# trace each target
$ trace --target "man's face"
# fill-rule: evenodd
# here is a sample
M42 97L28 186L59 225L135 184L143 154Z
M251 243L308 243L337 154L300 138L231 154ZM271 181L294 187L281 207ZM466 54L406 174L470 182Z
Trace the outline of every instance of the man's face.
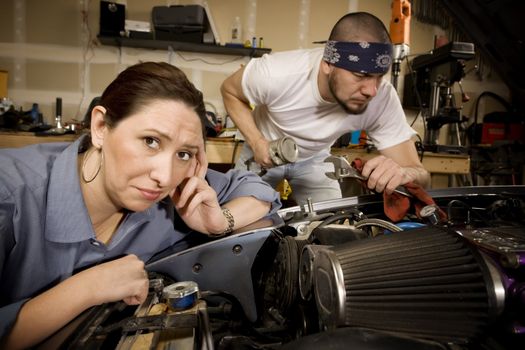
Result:
M356 114L364 113L371 99L376 95L383 76L383 74L367 74L352 72L333 66L332 65L328 78L328 84L330 92L335 100L347 113Z

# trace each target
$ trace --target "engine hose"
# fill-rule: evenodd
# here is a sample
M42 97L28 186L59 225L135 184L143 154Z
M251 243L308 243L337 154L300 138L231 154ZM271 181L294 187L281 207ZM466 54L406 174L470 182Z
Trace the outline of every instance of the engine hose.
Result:
M369 219L364 219L356 223L354 227L359 228L366 226L377 226L387 230L389 230L392 232L400 232L404 230L394 224L385 220L379 219L371 218Z
M331 216L323 220L323 222L317 227L323 227L338 221L340 221L344 222L346 219L351 220L357 219L360 221L367 217L363 215L363 213L357 210L349 210L347 211L338 213Z
M395 225L403 230L403 231L417 228L426 227L427 225L422 223L410 221L405 221L407 222L400 222L395 224Z

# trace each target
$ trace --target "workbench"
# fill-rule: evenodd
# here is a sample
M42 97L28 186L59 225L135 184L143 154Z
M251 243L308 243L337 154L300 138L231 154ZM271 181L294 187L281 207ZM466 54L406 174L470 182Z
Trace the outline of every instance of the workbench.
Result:
M425 168L431 173L432 181L431 188L443 188L450 187L450 175L470 175L470 156L462 154L456 154L434 153L426 152L423 157L422 162ZM206 142L206 151L209 164L223 164L231 167L239 155L243 145L243 141L236 141L232 138L208 138ZM31 144L47 142L70 142L76 139L80 135L76 134L68 134L56 136L36 136L32 133L26 132L20 132L0 131L0 148L13 147L19 147ZM369 159L378 155L377 151L368 151L364 149L354 148L332 148L332 154L337 155L346 156L350 162L357 157L363 159Z
M72 142L81 135L79 134L50 135L42 136L37 136L31 132L0 131L0 148L16 148L34 144L50 142ZM239 155L242 143L236 142L231 138L208 138L206 142L206 150L208 162L214 164L232 164Z
M0 148L16 148L38 143L57 142L71 142L75 140L79 135L75 134L51 135L41 136L36 136L35 133L29 132L1 131L0 132Z
M425 152L422 161L423 165L431 175L431 188L435 189L440 188L446 188L451 186L451 176L460 175L470 176L470 156L467 154L460 154L438 153ZM208 161L211 163L233 165L240 153L243 143L229 138L208 138L206 145ZM376 151L368 151L364 149L356 148L332 148L331 153L334 155L346 156L350 162L355 158L368 159L376 156L380 153Z
M425 168L431 175L431 189L450 187L450 179L451 175L470 175L470 156L467 154L459 154L439 153L425 152L422 159L422 163ZM356 158L360 158L366 160L379 155L379 151L370 151L360 148L332 148L331 152L333 155L344 156L350 161Z

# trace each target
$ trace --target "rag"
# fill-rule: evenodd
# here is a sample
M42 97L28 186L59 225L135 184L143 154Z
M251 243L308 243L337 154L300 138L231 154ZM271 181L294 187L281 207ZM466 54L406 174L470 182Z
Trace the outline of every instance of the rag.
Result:
M406 191L412 195L412 199L406 196L396 192L389 194L383 191L384 211L385 215L393 222L398 222L404 218L413 204L416 215L421 218L420 212L422 208L428 205L437 205L433 199L422 186L413 182L410 182L403 185L406 189ZM356 157L350 164L360 172L361 172L366 161ZM443 221L447 221L447 215L443 210L436 206L439 217ZM364 187L366 185L366 181L362 181Z

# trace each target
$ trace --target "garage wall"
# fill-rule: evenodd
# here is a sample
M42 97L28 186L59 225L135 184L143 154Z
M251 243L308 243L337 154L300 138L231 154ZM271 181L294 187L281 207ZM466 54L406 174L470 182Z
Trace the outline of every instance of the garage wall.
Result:
M2 10L0 14L0 70L8 71L8 96L16 105L27 111L34 102L38 103L47 121L53 123L55 97L63 97L63 121L75 119L81 120L91 99L100 94L107 84L125 67L140 61L165 61L180 67L203 93L209 109L216 109L222 116L224 112L219 90L221 82L241 65L247 63L249 58L237 56L126 48L119 49L115 47L101 45L96 39L99 29L99 1L79 0L2 0ZM368 11L377 15L388 27L391 15L390 6L391 0L231 0L184 1L131 0L118 2L126 5L126 19L149 22L152 6L203 4L208 6L222 42L228 41L232 22L236 15L241 18L244 37L249 39L253 36L264 38L264 45L275 51L314 47L319 46L311 42L326 39L334 23L344 14L351 11ZM422 54L432 49L435 35L443 34L440 29L411 20L411 54ZM506 87L488 70L482 77L472 74L466 77L463 87L473 100L483 90L491 90L506 96ZM465 104L465 112L469 113L472 109L472 102ZM422 125L419 121L414 127L421 131ZM412 119L415 113L406 111Z

